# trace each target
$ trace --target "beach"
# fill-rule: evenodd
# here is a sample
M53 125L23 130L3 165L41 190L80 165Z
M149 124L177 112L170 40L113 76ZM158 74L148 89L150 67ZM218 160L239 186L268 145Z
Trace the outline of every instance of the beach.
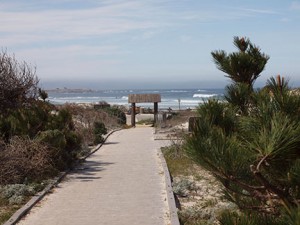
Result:
M166 110L170 109L175 110L195 109L198 105L203 103L206 100L210 98L215 98L222 99L224 90L222 89L196 89L163 89L125 90L101 90L79 89L60 89L46 90L49 96L48 100L54 104L75 103L79 103L83 104L90 103L95 104L101 102L106 102L111 105L121 105L129 109L130 105L128 102L128 94L161 94L161 101L158 105L160 110ZM141 103L136 105L145 109L153 108L153 103Z

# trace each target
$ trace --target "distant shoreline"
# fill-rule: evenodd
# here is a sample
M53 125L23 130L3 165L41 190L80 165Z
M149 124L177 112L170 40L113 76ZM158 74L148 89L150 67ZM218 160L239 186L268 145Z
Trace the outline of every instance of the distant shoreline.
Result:
M78 88L74 89L72 88L68 88L64 87L66 88L59 88L51 89L47 89L44 91L51 93L91 93L96 92L96 90L90 89Z
M149 88L145 89L141 88L133 89L127 88L129 89L102 89L82 88L69 88L65 87L61 88L62 87L56 87L58 88L53 88L45 89L46 92L55 93L92 93L104 91L113 91L111 92L118 91L136 92L139 91L148 91L150 92L155 91L174 90L174 92L182 90L223 90L223 88Z
M82 88L64 88L58 88L46 90L48 93L48 99L51 103L59 105L66 103L90 103L97 104L100 102L106 102L111 105L121 105L129 107L128 98L129 94L148 94L153 93L161 95L161 102L159 102L159 108L165 110L171 108L172 110L183 109L193 109L206 100L210 98L217 98L222 100L224 91L223 89L183 89L147 89L133 90L129 89L117 90L97 90ZM152 108L154 103L139 103L138 106L145 108Z

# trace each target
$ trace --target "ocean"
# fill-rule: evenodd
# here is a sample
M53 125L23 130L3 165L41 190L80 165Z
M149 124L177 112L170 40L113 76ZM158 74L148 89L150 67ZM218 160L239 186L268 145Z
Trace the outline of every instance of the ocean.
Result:
M195 108L209 98L215 98L222 99L224 94L224 89L181 89L139 90L86 90L78 89L74 90L68 89L56 89L47 91L49 96L48 100L53 104L76 103L96 103L104 101L112 105L122 105L130 108L130 103L128 103L128 94L161 94L161 101L158 105L160 110L168 109L170 108L174 110L182 109L193 109ZM153 108L153 103L138 103L137 106L148 108Z

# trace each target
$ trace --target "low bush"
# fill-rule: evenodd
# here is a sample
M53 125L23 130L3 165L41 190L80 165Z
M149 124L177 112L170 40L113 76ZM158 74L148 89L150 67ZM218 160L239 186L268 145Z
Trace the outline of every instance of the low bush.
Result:
M55 130L51 130L43 131L38 134L36 138L36 140L40 142L48 145L55 148L60 149L64 149L66 146L66 139L63 133L63 132L60 131L56 129Z
M107 134L107 130L104 124L104 123L98 121L94 123L94 143L96 144L103 143L104 141L103 135Z
M9 144L3 144L2 142L0 153L0 184L2 185L20 183L28 182L33 181L39 181L55 175L59 172L55 165L55 162L57 154L57 149L48 146L40 142L26 138L14 137Z
M121 126L119 118L117 117L117 113L113 113L114 110L105 108L95 109L90 106L84 106L73 104L66 104L66 105L59 107L59 109L63 108L68 110L72 115L73 122L74 126L74 130L76 134L80 134L80 138L82 142L82 145L86 147L94 144L95 137L94 132L94 126L95 122L102 122L105 126L107 130L115 129ZM124 113L123 118L123 122L126 121L126 117ZM122 109L119 108L115 111L119 110L123 113ZM110 108L116 108L114 106Z
M1 187L0 188L0 193L2 197L8 200L9 204L13 205L14 204L21 204L24 200L26 196L32 196L36 192L33 186L31 186L23 184L10 184L12 185L8 185Z
M126 115L123 111L122 109L117 106L114 106L106 108L103 110L108 113L111 116L117 117L118 124L123 125L127 124L126 123Z

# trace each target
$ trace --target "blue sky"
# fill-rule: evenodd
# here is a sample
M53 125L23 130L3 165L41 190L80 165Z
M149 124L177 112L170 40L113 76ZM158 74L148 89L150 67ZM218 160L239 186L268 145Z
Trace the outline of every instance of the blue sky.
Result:
M235 50L232 42L234 36L246 36L263 50L270 58L265 70L257 81L257 85L262 85L270 77L278 74L289 77L293 86L300 86L300 1L278 0L138 0L28 0L5 0L0 2L0 39L1 47L21 61L25 61L37 69L37 74L41 81L41 85L45 87L73 87L107 89L132 88L203 88L224 87L228 82L223 73L217 70L212 60L211 51L221 49L231 52Z

